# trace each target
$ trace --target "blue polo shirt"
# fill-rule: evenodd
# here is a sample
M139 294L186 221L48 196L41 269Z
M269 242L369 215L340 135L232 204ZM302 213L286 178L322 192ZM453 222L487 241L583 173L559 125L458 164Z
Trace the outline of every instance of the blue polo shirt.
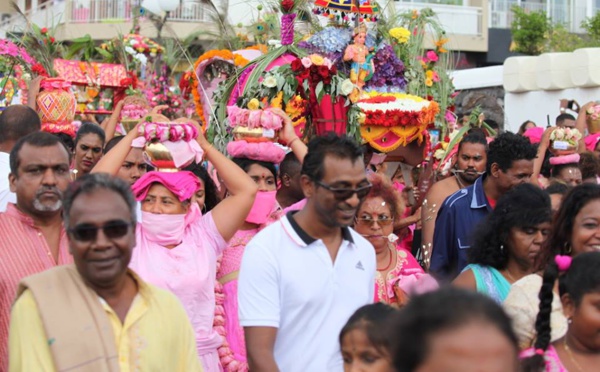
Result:
M436 219L430 269L431 274L439 280L445 282L453 280L463 269L467 264L467 251L471 246L471 239L476 227L492 210L484 193L483 182L486 176L484 175L477 179L473 185L458 191L448 197L441 206Z

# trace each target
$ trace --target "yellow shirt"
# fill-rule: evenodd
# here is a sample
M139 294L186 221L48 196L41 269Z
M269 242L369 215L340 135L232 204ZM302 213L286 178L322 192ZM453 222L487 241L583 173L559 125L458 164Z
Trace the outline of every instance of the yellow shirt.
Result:
M174 295L166 291L145 283L141 280L137 280L139 289L123 323L105 301L99 298L112 326L118 351L120 372L144 371L165 371L182 372L203 371L197 354L194 333L183 307ZM49 346L35 300L31 292L27 289L18 299L12 307L9 337L9 372L33 371L40 372L56 372Z

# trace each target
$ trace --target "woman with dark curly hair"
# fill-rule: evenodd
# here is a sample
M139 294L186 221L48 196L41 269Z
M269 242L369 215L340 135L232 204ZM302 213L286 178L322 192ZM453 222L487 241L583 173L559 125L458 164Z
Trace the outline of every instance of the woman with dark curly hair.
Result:
M469 264L455 280L454 285L477 291L486 294L499 303L503 302L509 291L511 284L525 276L534 272L534 262L541 250L550 229L551 213L551 206L549 197L540 189L530 184L524 184L516 187L500 198L495 209L479 227L476 231L473 248L469 252Z
M593 184L583 184L572 189L565 197L553 223L553 228L543 250L535 269L537 271L545 270L552 262L555 255L569 255L573 257L585 252L600 251L600 186ZM513 320L513 326L518 337L521 348L531 347L536 337L535 325L538 312L539 300L538 294L544 283L541 273L528 275L512 285L509 293L503 304L506 311ZM555 295L552 300L549 296L544 296L544 301L549 301L546 308L551 314L550 321L552 326L551 341L558 339L564 335L567 329L567 321L563 313L559 296Z

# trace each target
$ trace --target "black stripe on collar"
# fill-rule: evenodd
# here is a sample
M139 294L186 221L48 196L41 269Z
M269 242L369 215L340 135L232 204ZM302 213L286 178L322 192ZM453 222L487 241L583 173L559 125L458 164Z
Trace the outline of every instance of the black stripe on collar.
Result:
M303 242L307 245L314 243L317 239L311 236L304 230L300 226L295 220L293 216L297 211L289 211L286 216L291 226L299 237L301 238ZM342 230L342 239L354 244L354 242L352 235L348 227L344 227L340 230Z

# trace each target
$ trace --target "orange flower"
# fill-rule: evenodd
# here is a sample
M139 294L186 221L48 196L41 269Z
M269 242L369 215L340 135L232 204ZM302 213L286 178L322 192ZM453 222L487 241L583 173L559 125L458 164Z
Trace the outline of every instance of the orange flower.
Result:
M194 64L194 71L196 71L199 65L204 61L217 57L233 62L236 67L244 67L249 61L240 55L234 54L229 50L223 49L225 50L210 50L199 57ZM201 95L198 91L198 82L196 73L192 72L192 82L191 86L197 113L200 119L203 130L206 130L208 124L202 108L202 99Z
M418 11L415 8L412 12L412 19L416 19L419 15Z
M442 38L434 42L435 46L436 44L437 52L440 53L446 53L447 51L443 46L450 40L447 38Z
M431 87L433 84L433 80L431 78L427 78L425 81L425 85L429 87Z

